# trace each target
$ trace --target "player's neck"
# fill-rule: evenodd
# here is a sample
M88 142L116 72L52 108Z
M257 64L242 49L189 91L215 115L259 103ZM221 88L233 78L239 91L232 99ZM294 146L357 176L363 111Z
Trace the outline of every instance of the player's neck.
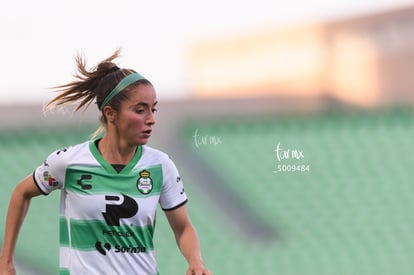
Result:
M97 147L100 152L102 156L108 163L113 164L120 164L125 165L129 163L134 156L137 150L137 146L127 146L123 145L119 142L114 142L107 138L103 137L102 139L97 142Z

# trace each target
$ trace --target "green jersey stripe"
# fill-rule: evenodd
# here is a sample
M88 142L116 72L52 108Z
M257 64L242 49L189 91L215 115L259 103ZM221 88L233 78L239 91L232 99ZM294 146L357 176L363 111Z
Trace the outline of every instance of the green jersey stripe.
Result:
M69 240L68 225L67 221L69 221L64 217L60 217L59 224L59 235L60 245L69 246Z
M97 242L108 244L112 246L129 247L138 247L143 248L148 252L154 249L153 241L154 229L155 229L153 225L144 226L144 227L126 225L114 226L109 226L103 221L94 220L92 221L86 221L70 220L70 228L68 231L68 223L66 218L62 217L60 219L60 246L71 247L80 250L95 250ZM68 232L70 229L70 236L71 244L69 244L69 236Z
M65 268L60 268L59 273L59 275L70 275L70 273L69 269Z
M91 195L98 194L110 194L111 192L122 193L135 198L146 198L151 196L158 195L161 193L163 182L163 172L161 164L150 167L147 167L131 171L129 174L109 174L101 167L69 166L66 171L65 182L65 189L69 192ZM147 192L143 192L141 187L143 182L146 183Z

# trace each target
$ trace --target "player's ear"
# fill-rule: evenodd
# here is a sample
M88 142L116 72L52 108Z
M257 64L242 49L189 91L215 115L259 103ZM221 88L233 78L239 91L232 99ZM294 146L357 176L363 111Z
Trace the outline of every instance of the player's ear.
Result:
M110 106L105 106L103 112L104 116L105 116L107 121L112 123L113 122L115 121L115 117L116 113L114 109Z

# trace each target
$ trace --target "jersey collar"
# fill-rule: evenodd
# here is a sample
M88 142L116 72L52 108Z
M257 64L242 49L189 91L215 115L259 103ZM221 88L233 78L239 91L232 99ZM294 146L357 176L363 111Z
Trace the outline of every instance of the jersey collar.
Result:
M138 162L142 154L142 146L138 146L138 147L133 157L129 163L118 173L111 164L106 161L101 154L96 146L95 141L96 140L91 140L89 143L89 148L92 154L99 163L103 166L106 171L112 174L128 174Z

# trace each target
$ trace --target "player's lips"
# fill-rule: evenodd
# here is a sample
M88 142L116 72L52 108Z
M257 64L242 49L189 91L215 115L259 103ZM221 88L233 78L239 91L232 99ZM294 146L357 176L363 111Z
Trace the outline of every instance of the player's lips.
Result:
M144 136L149 137L151 135L152 131L151 129L147 130L142 132Z

